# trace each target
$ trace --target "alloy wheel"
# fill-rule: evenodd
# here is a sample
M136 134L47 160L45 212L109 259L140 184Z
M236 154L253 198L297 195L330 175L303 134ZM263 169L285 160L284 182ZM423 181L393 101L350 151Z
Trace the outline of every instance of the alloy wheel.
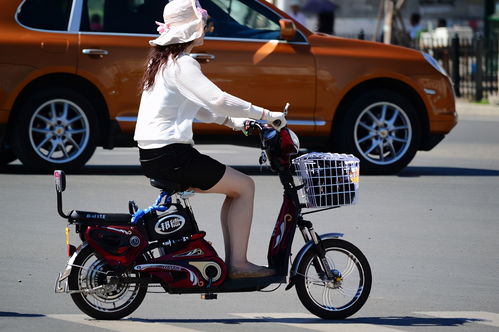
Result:
M354 140L357 148L364 158L370 162L379 165L387 165L392 164L404 156L409 148L412 140L412 129L410 119L404 110L395 104L387 102L379 102L370 105L362 111L355 122L354 131Z
M60 164L67 163L79 157L85 150L89 141L90 126L89 121L84 111L76 104L70 100L62 99L54 99L46 102L39 107L33 114L28 128L29 132L29 137L33 150L43 159L51 163L55 163Z

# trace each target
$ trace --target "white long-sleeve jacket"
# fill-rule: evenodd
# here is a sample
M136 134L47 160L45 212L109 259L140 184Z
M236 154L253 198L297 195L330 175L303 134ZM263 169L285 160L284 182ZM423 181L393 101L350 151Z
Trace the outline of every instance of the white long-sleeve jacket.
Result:
M228 117L242 117L261 120L264 109L222 91L202 73L199 63L187 54L181 54L174 60L169 60L167 64L158 70L154 85L151 89L143 91L141 99L134 137L139 147L144 149L159 148L169 144L178 143L193 144L192 122L195 118L203 122L223 124Z

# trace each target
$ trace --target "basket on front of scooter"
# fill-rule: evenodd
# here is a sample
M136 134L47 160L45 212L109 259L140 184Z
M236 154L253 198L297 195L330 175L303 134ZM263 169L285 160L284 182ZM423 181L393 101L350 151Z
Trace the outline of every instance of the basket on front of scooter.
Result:
M350 154L322 153L312 152L293 159L293 163L296 175L302 181L304 186L299 193L306 207L311 208L333 207L353 204L357 201L359 184L359 159Z

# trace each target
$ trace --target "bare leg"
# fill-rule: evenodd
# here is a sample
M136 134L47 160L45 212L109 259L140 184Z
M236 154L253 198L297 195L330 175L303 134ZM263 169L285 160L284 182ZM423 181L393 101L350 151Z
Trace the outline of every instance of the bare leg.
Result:
M229 267L230 265L230 253L231 249L230 244L230 236L228 222L228 214L232 200L230 197L226 197L222 206L221 213L221 223L224 241L225 255L225 262Z
M198 192L207 193L216 193L225 194L226 198L223 204L221 214L221 219L226 255L226 261L232 270L251 272L257 272L260 268L260 273L262 273L261 268L247 261L247 251L253 213L253 206L255 187L253 180L248 176L232 168L227 167L225 174L219 182L213 187L208 190Z

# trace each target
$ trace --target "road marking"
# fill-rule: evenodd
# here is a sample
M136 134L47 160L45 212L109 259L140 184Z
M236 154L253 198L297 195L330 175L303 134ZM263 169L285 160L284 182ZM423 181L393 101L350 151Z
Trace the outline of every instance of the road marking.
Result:
M441 318L455 318L466 319L476 323L487 325L495 327L499 327L499 314L497 313L478 311L452 311L447 312L441 311L443 312L415 312L419 314Z
M53 314L51 315L47 315L47 317L64 321L90 326L94 328L100 328L120 332L145 332L143 331L152 332L199 332L199 330L190 329L159 322L153 322L149 321L145 322L136 321L132 319L124 319L111 321L99 320L95 320L88 317L88 316L76 314Z
M349 332L353 331L358 332L390 332L403 331L401 330L395 329L373 324L353 323L349 323L348 320L344 321L333 321L326 323L327 322L311 314L301 313L232 313L231 315L242 317L247 319L264 320L268 321L268 323L275 323L298 328L324 332L329 332L333 330L336 332Z

